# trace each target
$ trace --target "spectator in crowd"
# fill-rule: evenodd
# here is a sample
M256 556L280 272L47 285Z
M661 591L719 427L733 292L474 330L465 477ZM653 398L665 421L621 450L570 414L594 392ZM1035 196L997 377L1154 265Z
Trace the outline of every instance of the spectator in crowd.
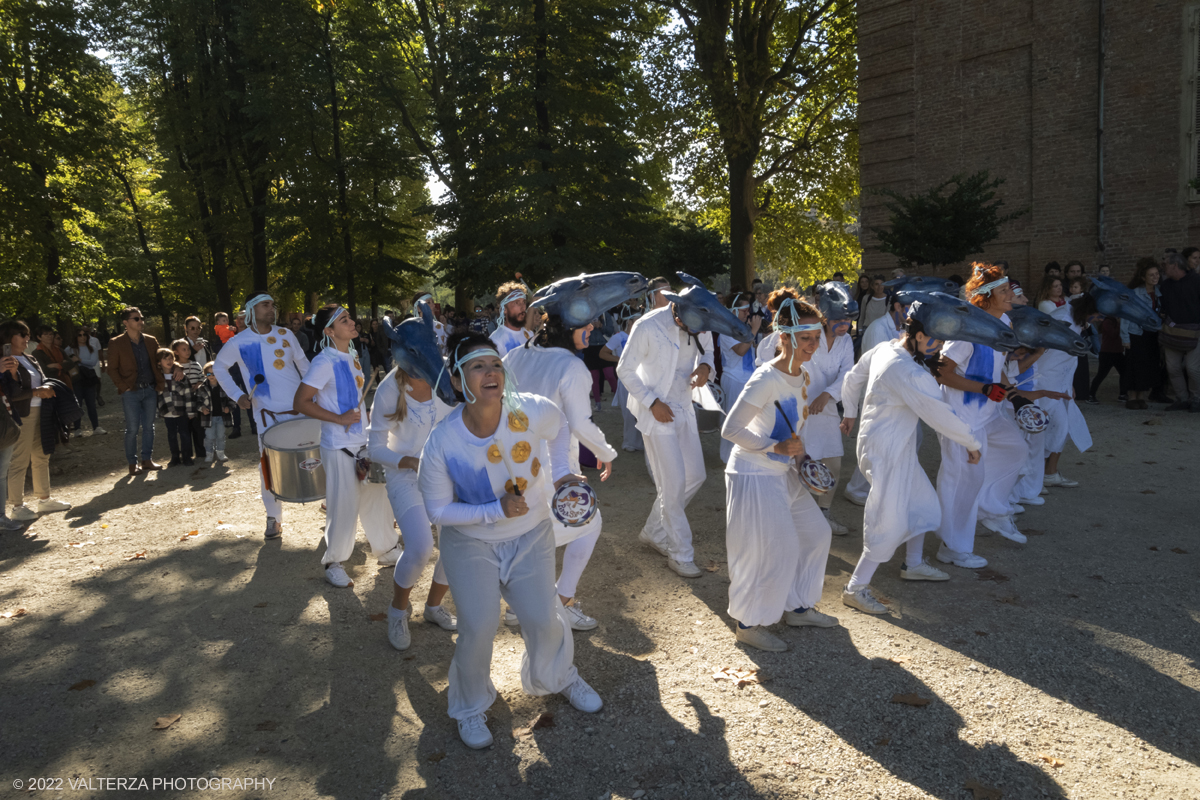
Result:
M189 316L185 321L185 338L190 346L192 354L192 360L199 365L206 363L215 356L215 352L209 350L206 340L202 338L202 323L198 316Z
M1111 270L1109 265L1104 264L1099 266L1097 271L1100 276L1107 277L1111 277Z
M1123 344L1121 338L1121 320L1113 316L1106 316L1098 327L1101 341L1099 352L1099 362L1097 374L1091 382L1086 402L1090 404L1098 404L1097 391L1110 371L1115 368L1119 376L1119 386L1118 401L1127 402L1127 370Z
M867 296L871 294L872 279L869 275L864 273L859 275L857 282L856 295L855 299L859 303L860 307L865 301Z
M905 277L906 273L904 269L899 267L892 270L892 278L897 279L903 277Z
M196 394L198 416L205 431L204 443L206 450L205 463L212 463L214 458L222 464L230 459L225 455L226 437L226 427L232 424L232 404L221 388L215 376L213 362L208 362L203 366L204 382L200 384Z
M18 361L12 355L0 357L0 532L20 530L25 526L23 522L11 519L7 515L7 477L13 453L20 433L21 427L10 411L3 397L3 378L17 370Z
M1077 260L1073 260L1068 262L1065 268L1065 277L1069 284L1073 280L1084 278L1084 270L1082 262Z
M157 354L159 367L164 379L164 388L158 395L158 409L165 421L168 443L172 457L168 466L194 465L191 429L191 419L197 415L194 395L185 373L179 367L171 350L161 347Z
M227 439L235 439L241 437L241 407L235 402L232 409L233 429L228 435ZM235 362L230 368L230 374L236 385L244 394L247 390L244 383L239 364ZM245 310L240 310L235 316L233 329L234 335L246 329L245 316ZM247 413L251 434L257 437L257 426L253 413Z
M309 337L304 328L304 318L302 314L293 314L289 321L289 326L304 352L307 354L311 351L311 342Z
M1148 409L1147 396L1161 384L1158 332L1145 330L1128 320L1120 320L1120 336L1125 354L1127 399L1126 408L1132 410ZM1154 258L1146 257L1137 262L1134 275L1128 284L1135 294L1147 302L1156 312L1161 314L1160 270Z
M42 445L41 426L42 402L55 397L55 389L45 385L48 379L37 360L27 349L31 332L24 322L11 321L0 327L0 340L11 348L11 359L4 360L7 367L0 377L0 385L11 407L12 415L21 426L19 437L11 452L7 474L7 501L14 507L9 517L12 521L27 522L37 519L40 515L69 509L72 504L52 498L49 467L50 455ZM33 489L38 501L36 506L24 503L24 488L27 475L32 470Z
M871 294L865 298L865 302L860 302L860 308L857 325L859 331L865 332L872 322L888 313L888 305L883 278L877 276L872 279L871 288Z
M1051 314L1057 309L1066 304L1062 279L1052 275L1047 275L1044 279L1036 298L1037 308L1044 313Z
M214 316L214 321L213 325L214 331L221 345L225 344L231 337L237 333L236 328L229 324L229 317L227 313L223 312L217 312Z
M85 326L77 329L74 346L66 348L66 355L78 363L77 373L73 377L73 386L80 407L85 409L93 429L84 435L98 434L102 435L108 433L98 423L97 401L100 385L99 369L100 349L98 340L91 335ZM82 419L76 423L76 430L80 430Z
M1052 261L1047 263L1044 269L1044 277L1050 277L1063 278L1063 272L1062 268L1057 261Z
M38 362L47 378L57 379L64 383L73 391L74 387L66 365L66 359L64 353L55 342L57 335L56 331L49 325L38 325L35 333L37 344L32 354Z
M172 342L171 347L176 367L176 373L175 378L184 380L194 394L204 382L203 367L195 359L194 351L186 337ZM204 445L205 431L200 415L197 413L189 418L190 434L195 457L199 458L206 456L206 450ZM199 401L194 401L197 406Z
M355 321L355 327L356 335L352 342L359 357L361 368L365 381L369 382L373 374L371 350L372 350L372 340L368 332L365 331L361 321Z
M144 334L144 317L137 307L126 307L121 317L126 332L113 338L110 343L108 372L122 400L126 427L125 438L125 452L130 476L148 470L159 470L164 467L152 461L155 417L158 393L164 386L158 358L158 342L154 337ZM140 464L138 458L137 439L140 428L142 436Z
M1182 250L1181 255L1186 263L1186 269L1191 272L1197 272L1200 268L1200 248L1194 247L1187 247ZM1175 252L1172 250L1169 252Z
M475 315L468 326L468 330L473 333L478 333L486 336L489 335L489 326L485 316L484 306L477 304L474 310Z
M1077 356L1077 362L1072 384L1075 397L1080 400L1086 400L1091 394L1090 365L1089 356ZM1083 296L1086 290L1086 279L1079 276L1069 277L1071 273L1077 265L1081 269L1079 262L1072 262L1068 265L1067 290L1067 301L1071 303ZM1093 350L1098 350L1099 344L1093 341L1094 337L1094 329L1085 319L1082 324L1081 336L1087 341L1092 342L1091 346Z
M1165 279L1161 283L1161 302L1166 321L1159 335L1159 342L1163 346L1167 370L1177 400L1167 410L1187 410L1200 413L1200 349L1196 346L1200 338L1200 274L1188 268L1187 256L1169 252L1164 258ZM1200 253L1193 252L1190 256L1200 257Z

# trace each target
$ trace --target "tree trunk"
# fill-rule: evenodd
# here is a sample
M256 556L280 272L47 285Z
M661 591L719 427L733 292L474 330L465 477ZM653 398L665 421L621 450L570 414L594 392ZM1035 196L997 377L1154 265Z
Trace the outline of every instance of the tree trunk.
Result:
M163 329L168 341L174 339L168 311L163 294L159 262L149 246L141 213L131 184L125 175L117 169L113 171L123 187L132 210L140 245L149 262L153 288L157 306L163 322Z
M256 165L251 174L251 203L250 214L252 229L252 256L254 289L269 291L268 255L266 225L266 207L269 195L270 180L263 165Z
M731 287L738 287L742 290L749 291L756 272L754 241L754 230L757 213L755 190L754 168L755 158L750 155L734 155L727 159L730 194L730 213Z
M58 224L51 209L50 191L48 184L48 173L40 164L34 163L32 167L34 174L38 177L41 190L40 195L50 201L45 207L42 223L44 240L44 262L47 286L57 286L61 281L61 258L58 243Z
M336 78L333 49L331 45L331 19L328 15L325 19L325 63L327 75L332 131L332 140L337 190L337 225L342 243L342 252L346 286L346 304L352 318L358 319L355 275L351 229L351 214L348 202L348 175L342 152L340 106Z

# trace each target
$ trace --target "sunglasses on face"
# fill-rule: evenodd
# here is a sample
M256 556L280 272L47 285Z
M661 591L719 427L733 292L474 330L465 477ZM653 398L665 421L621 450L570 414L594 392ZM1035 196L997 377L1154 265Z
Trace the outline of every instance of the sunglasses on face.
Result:
M129 321L138 322L139 322L143 321L143 317L132 317L134 318L129 318Z

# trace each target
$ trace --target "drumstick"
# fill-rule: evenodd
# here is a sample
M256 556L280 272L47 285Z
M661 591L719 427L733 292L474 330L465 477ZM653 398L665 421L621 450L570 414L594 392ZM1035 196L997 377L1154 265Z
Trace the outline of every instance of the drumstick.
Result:
M791 433L793 439L797 438L796 432L789 419L787 414L782 407L778 400L773 403L784 419Z
M373 373L371 380L367 383L366 388L362 393L360 400L360 405L365 398L374 384L376 377ZM351 425L344 426L345 432L349 432ZM367 413L367 423L370 424L369 410Z
M493 443L497 446L501 459L504 464L512 482L515 496L521 496L522 494L517 481L517 478L508 460L504 455L504 452L498 439L494 439Z
M248 395L251 402L258 387L265 382L265 376L261 374L256 374L253 379L253 384Z

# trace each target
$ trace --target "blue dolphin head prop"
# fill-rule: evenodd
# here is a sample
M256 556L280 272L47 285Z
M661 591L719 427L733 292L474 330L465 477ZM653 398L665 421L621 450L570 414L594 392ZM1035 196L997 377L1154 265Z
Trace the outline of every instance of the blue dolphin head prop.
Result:
M1007 313L1012 323L1013 330L1022 346L1032 349L1045 348L1059 350L1075 356L1086 356L1090 351L1088 344L1065 323L1031 306L1025 305L1015 306Z
M1101 314L1127 320L1149 331L1157 331L1161 329L1161 320L1147 301L1119 282L1108 277L1097 275L1092 277L1089 292L1096 301L1097 309Z
M444 360L439 349L433 327L433 314L428 304L419 302L420 317L410 317L394 327L387 316L381 323L391 343L391 350L395 364L411 376L420 378L431 385L440 399L452 406L457 403L448 373L443 370Z
M940 292L925 292L905 291L897 294L897 299L909 307L909 317L921 322L928 336L943 340L964 341L1006 351L1015 350L1020 344L1014 331L1000 320L981 309L955 296Z
M950 280L929 276L903 276L886 282L884 286L888 293L909 292L940 292L954 296L958 296L960 289L959 285Z
M848 289L844 283L837 281L831 281L821 284L816 284L811 291L820 311L827 320L831 321L853 319L858 314L859 308L857 301L852 298Z
M562 279L539 289L530 305L543 307L547 313L557 314L567 328L578 328L583 327L599 318L605 311L618 306L644 291L649 283L640 273L616 271L593 274L582 274L576 277Z
M664 297L674 304L676 317L693 333L707 331L730 337L739 342L746 343L751 342L753 338L749 325L739 320L735 314L720 304L714 294L706 288L700 281L685 273L677 272L679 279L689 286L677 294L665 289L662 293Z

